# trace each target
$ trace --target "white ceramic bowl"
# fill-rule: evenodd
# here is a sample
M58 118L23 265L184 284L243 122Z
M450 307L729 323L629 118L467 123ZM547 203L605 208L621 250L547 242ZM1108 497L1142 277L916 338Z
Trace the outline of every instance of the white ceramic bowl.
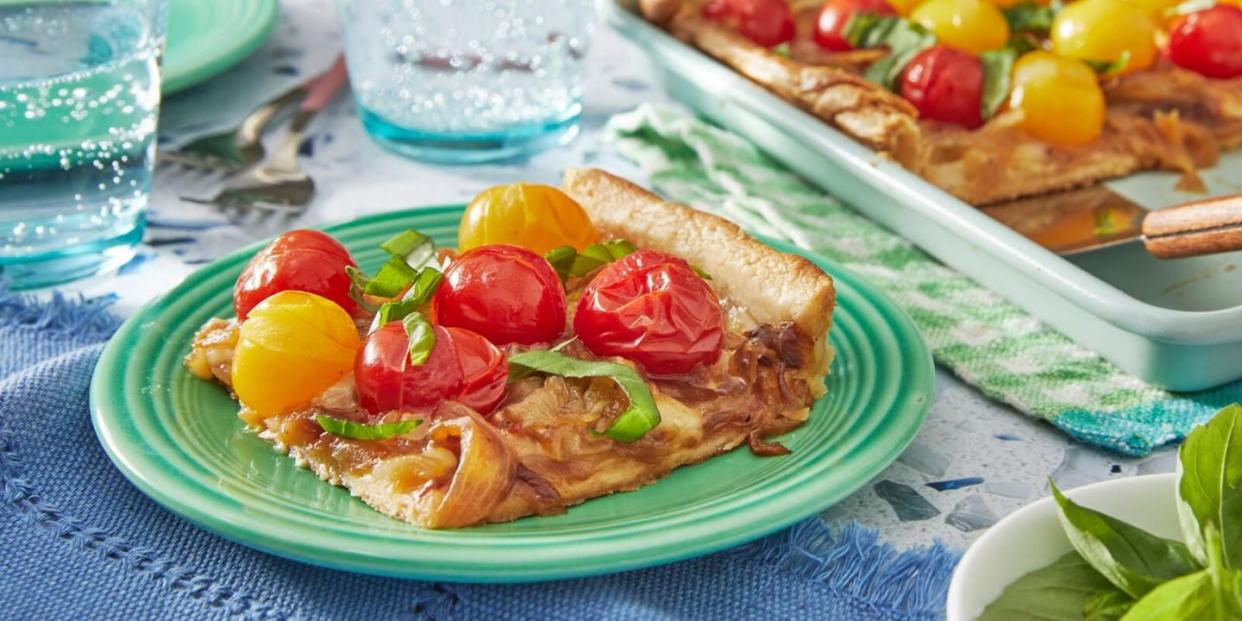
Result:
M1055 501L1050 496L1034 502L1007 516L981 536L967 551L953 574L947 600L947 621L974 621L1007 586L1025 574L1048 565L1073 549L1058 520ZM1103 481L1070 490L1065 495L1077 503L1119 518L1159 536L1180 540L1181 536L1175 502L1176 474L1156 474Z

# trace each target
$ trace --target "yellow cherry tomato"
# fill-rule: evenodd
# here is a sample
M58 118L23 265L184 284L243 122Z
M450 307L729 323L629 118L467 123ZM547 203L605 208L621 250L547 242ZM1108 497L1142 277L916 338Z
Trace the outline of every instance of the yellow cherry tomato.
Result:
M1164 19L1164 13L1181 3L1184 0L1117 0L1136 6L1143 12L1154 19L1158 23Z
M1008 24L1001 10L994 4L985 0L925 0L910 12L910 20L922 25L935 34L939 41L950 46L976 54L984 51L1001 48L1008 42L1010 34Z
M252 309L241 326L233 360L232 387L240 402L261 416L275 415L305 405L352 370L360 339L354 320L338 304L320 296L300 291L286 290L273 295Z
M1057 54L1089 61L1115 61L1128 51L1129 59L1121 73L1129 73L1150 67L1156 55L1155 36L1155 23L1147 10L1135 4L1119 0L1079 0L1064 7L1054 20L1051 32L1052 48Z
M1027 2L1029 0L989 0L995 5L1003 9L1011 8L1020 4ZM1042 2L1036 2L1039 4L1047 4L1046 0Z
M571 198L556 188L542 184L515 183L490 188L477 195L468 206L459 229L459 249L463 251L479 246L498 243L519 245L541 254L561 246L568 245L580 250L600 239L600 235L581 206Z
M1035 137L1053 144L1071 146L1088 144L1098 138L1103 129L1106 115L1106 103L1094 70L1082 61L1040 50L1027 53L1017 60L1013 69L1010 107L1022 112L1020 127Z

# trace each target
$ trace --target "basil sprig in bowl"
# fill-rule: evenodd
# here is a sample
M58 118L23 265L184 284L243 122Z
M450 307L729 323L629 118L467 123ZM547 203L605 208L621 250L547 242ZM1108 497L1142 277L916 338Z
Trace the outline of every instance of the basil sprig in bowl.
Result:
M1192 431L1179 451L1179 473L1115 479L1062 492L1050 483L1054 496L1028 505L996 525L968 550L953 577L948 603L948 621L1038 620L1141 621L1169 620L1208 621L1242 619L1242 408L1236 404L1222 409L1212 420Z

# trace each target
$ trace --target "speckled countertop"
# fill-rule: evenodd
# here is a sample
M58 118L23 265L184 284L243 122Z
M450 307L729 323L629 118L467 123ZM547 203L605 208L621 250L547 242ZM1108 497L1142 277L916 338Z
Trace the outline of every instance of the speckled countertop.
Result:
M608 117L644 102L667 101L644 57L618 36L601 26L592 49L582 134L567 147L512 164L465 167L439 167L401 159L372 144L354 117L351 102L343 96L316 120L302 148L304 166L321 189L310 209L295 221L254 218L236 223L209 208L179 200L181 196L208 197L220 179L166 166L157 172L148 238L138 257L116 275L64 288L91 294L119 292L118 311L127 313L169 288L195 268L239 246L288 228L349 219L365 214L415 206L463 202L488 185L519 180L556 183L565 166L596 165L643 183L644 175L601 144L600 131ZM1047 493L1049 475L1064 489L1101 479L1174 470L1175 452L1167 447L1144 459L1121 458L1071 441L1053 428L988 399L941 369L937 374L936 398L923 429L898 461L855 494L821 514L829 521L854 520L879 530L884 538L902 548L938 541L962 549L998 518ZM337 50L333 3L329 0L285 0L280 24L267 44L242 66L166 101L161 122L161 145L170 146L235 120L265 99L329 64Z

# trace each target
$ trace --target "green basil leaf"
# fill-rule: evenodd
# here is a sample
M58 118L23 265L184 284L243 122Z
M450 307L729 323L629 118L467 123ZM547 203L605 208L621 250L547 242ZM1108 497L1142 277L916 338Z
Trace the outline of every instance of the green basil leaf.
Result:
M1125 69L1128 65L1131 57L1129 50L1124 50L1117 59L1112 61L1096 61L1088 60L1084 62L1100 75L1113 75L1118 73Z
M650 389L634 369L623 364L600 361L589 361L578 359L556 351L526 351L508 358L510 382L536 372L574 378L595 377L607 377L614 380L628 397L630 404L605 432L610 437L621 442L634 442L659 424L661 418Z
M439 271L431 267L427 267L420 271L401 300L388 302L381 305L376 312L371 329L373 331L392 321L402 320L407 316L417 311L430 301L443 277Z
M584 277L608 263L614 260L607 247L601 244L591 244L578 253L573 262L569 271L570 275L576 277Z
M436 343L434 328L420 312L414 312L405 316L402 320L405 331L409 339L409 364L418 365L424 364L430 355Z
M623 239L613 239L603 243L603 245L613 260L618 260L638 250L633 244Z
M545 258L550 264L564 283L569 277L569 272L574 260L577 255L577 251L571 246L565 245L553 249L545 253Z
M369 280L361 271L352 266L346 266L345 271L351 280L349 295L357 304L368 312L373 313L377 312L377 307L366 300L363 294Z
M331 434L347 438L361 440L383 440L408 433L420 425L422 421L418 419L411 419L388 423L366 424L324 415L316 415L315 419L322 429Z
M1078 618L1082 616L1086 604L1102 592L1120 592L1075 552L1070 552L1048 566L1029 573L1008 585L997 599L986 607L978 621L1043 621Z
M877 47L885 44L887 38L901 18L893 16L886 16L874 13L856 12L848 19L841 36L854 48L859 49Z
M1164 583L1150 592L1132 606L1128 612L1122 617L1122 621L1225 621L1231 617L1218 616L1213 609L1215 599L1212 579L1207 571L1203 570Z
M981 103L981 113L984 120L990 119L1007 99L1010 91L1012 67L1019 53L1011 46L997 50L989 50L980 54L980 58L984 71L984 82Z
M405 258L394 254L367 283L363 290L365 294L383 297L393 297L397 295L414 280L418 272L406 262Z
M560 246L546 253L545 257L564 282L571 277L583 278L589 275L596 270L607 264L633 253L637 249L629 242L618 238L601 243L591 244L579 252L570 246Z
M1166 581L1201 569L1185 545L1179 542L1161 538L1120 520L1077 504L1065 497L1055 485L1050 483L1052 492L1059 508L1059 518L1070 541L1082 557L1120 589L1136 599Z
M772 48L771 47L771 52L776 55L783 56L787 58L791 56L791 51L789 43L785 42L787 43L782 43Z
M1134 603L1133 598L1118 590L1099 591L1088 600L1083 609L1082 615L1084 621L1119 621Z
M1179 451L1178 510L1184 539L1190 550L1201 563L1206 564L1208 560L1204 537L1204 528L1213 523L1220 532L1224 561L1229 568L1242 569L1242 407L1235 403L1222 409L1210 421L1191 430Z
M416 269L432 264L434 260L436 247L434 241L428 236L418 231L410 229L396 235L380 244L380 248L391 255L403 257L407 264Z
M1012 33L1046 33L1050 31L1060 6L1046 5L1040 5L1030 1L1002 10Z
M910 61L922 51L936 43L936 36L919 24L905 20L898 20L893 25L882 44L889 48L890 53L868 67L864 74L867 79L881 84L896 93L901 74Z
M402 300L420 305L428 303L434 295L443 279L443 274L433 267L425 267L420 271Z

